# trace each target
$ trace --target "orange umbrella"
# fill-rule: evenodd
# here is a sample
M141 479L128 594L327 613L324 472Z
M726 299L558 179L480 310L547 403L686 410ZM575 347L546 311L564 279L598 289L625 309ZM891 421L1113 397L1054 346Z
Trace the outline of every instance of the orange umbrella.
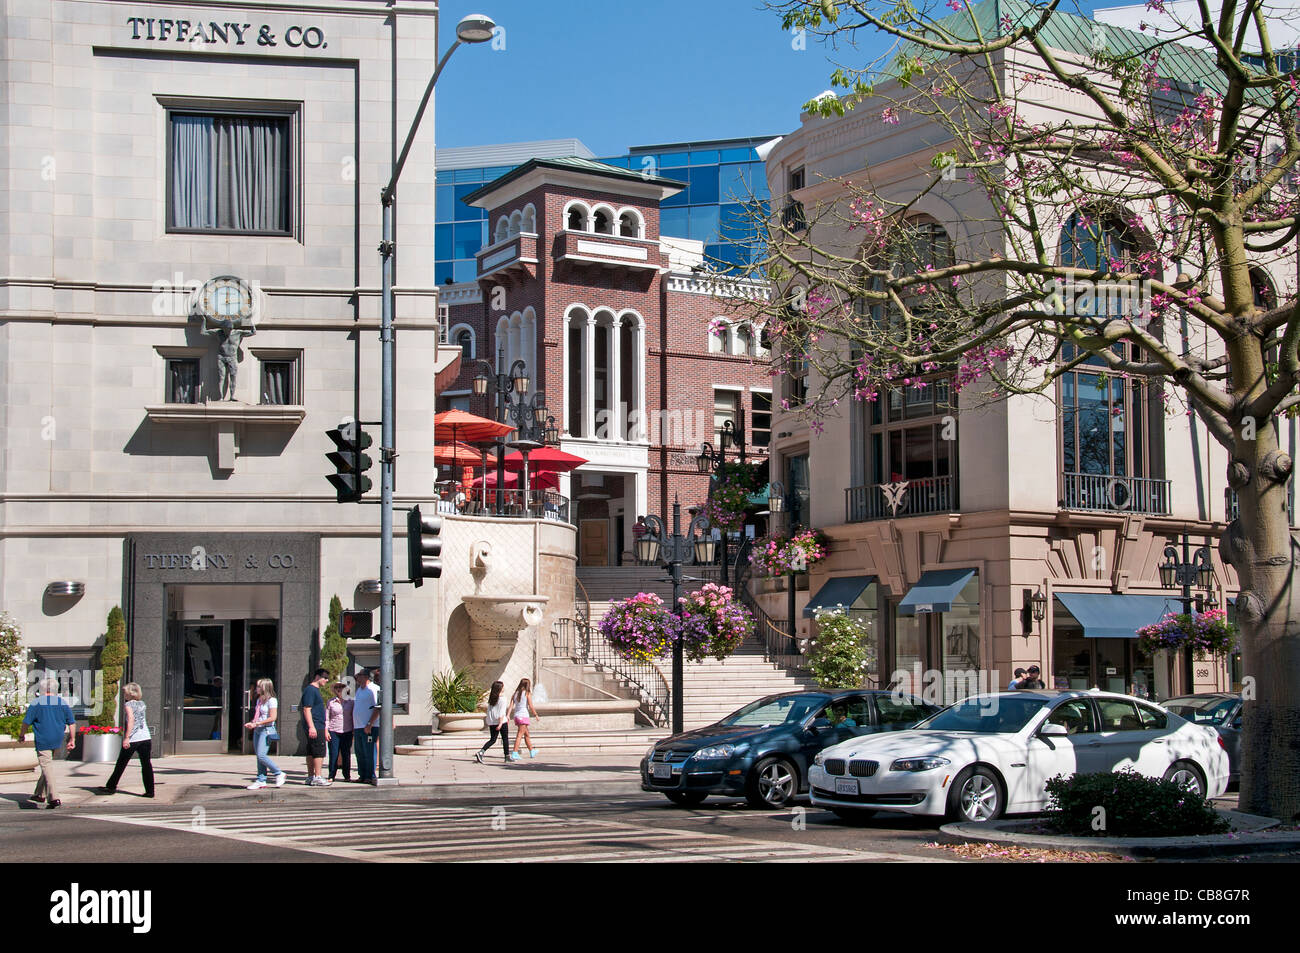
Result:
M463 441L468 443L492 441L514 431L515 427L455 409L435 414L435 442L439 441L455 443Z
M460 442L435 445L435 461L437 465L470 467L482 465L482 455L480 451ZM497 462L493 455L488 454L486 460L487 465L493 465Z

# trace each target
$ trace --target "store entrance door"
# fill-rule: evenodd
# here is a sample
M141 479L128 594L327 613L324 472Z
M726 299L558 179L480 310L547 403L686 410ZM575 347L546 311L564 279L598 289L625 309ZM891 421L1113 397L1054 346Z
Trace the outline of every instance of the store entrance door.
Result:
M275 677L278 648L278 621L234 619L228 620L174 621L169 625L163 718L166 754L251 753L251 739L242 727L248 719L256 679Z

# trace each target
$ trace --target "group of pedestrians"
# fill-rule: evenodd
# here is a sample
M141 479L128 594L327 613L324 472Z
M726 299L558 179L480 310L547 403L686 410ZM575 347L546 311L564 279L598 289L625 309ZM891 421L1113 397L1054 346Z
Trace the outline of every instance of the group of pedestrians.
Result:
M307 786L329 786L335 781L340 766L346 783L352 781L352 756L356 756L357 782L376 784L377 766L377 723L381 711L368 671L362 670L356 677L357 687L353 699L343 697L347 687L342 681L331 685L331 699L326 702L322 692L329 680L329 672L322 668L314 672L301 697L300 708L306 742ZM258 770L257 779L247 787L251 790L265 788L269 782L281 787L285 782L285 773L269 758L269 743L279 737L276 730L277 706L273 685L268 678L257 682L258 699L253 719L244 726L253 731ZM321 774L328 756L328 778Z
M496 680L490 688L485 725L491 732L490 738L474 756L479 763L484 763L484 754L501 738L506 763L523 760L519 752L521 742L528 748L530 758L535 758L537 751L532 745L530 730L531 719L540 717L533 706L530 679L524 678L519 683L514 693L507 701L503 700L504 683ZM509 734L509 720L514 721L517 730L514 748L510 749Z

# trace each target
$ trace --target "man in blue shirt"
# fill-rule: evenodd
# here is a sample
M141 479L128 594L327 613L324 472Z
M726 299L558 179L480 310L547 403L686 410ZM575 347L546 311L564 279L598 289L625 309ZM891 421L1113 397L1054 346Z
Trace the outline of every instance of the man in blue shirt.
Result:
M41 775L37 782L34 793L29 800L38 804L46 801L49 809L57 808L61 803L57 796L53 763L56 752L63 746L66 734L66 750L72 750L75 744L75 719L71 709L59 696L57 682L47 680L43 686L43 692L28 708L19 729L19 743L25 741L27 727L32 726Z
M329 786L330 782L321 775L329 734L326 719L325 704L321 689L327 681L330 673L322 668L315 671L313 679L304 689L300 704L300 709L307 738L307 756L308 778L306 783L310 786Z
M370 678L367 670L361 669L356 676L357 689L354 697L353 720L354 729L353 736L359 779L362 783L375 784L375 745L377 737L376 723L381 712L376 703L376 696L370 685Z

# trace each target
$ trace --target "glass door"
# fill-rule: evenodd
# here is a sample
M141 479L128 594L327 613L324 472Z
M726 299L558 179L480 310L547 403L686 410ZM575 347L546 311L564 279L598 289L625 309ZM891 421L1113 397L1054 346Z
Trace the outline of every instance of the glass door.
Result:
M167 748L174 753L222 753L225 749L226 674L229 668L229 622L178 622L173 625L167 680Z

